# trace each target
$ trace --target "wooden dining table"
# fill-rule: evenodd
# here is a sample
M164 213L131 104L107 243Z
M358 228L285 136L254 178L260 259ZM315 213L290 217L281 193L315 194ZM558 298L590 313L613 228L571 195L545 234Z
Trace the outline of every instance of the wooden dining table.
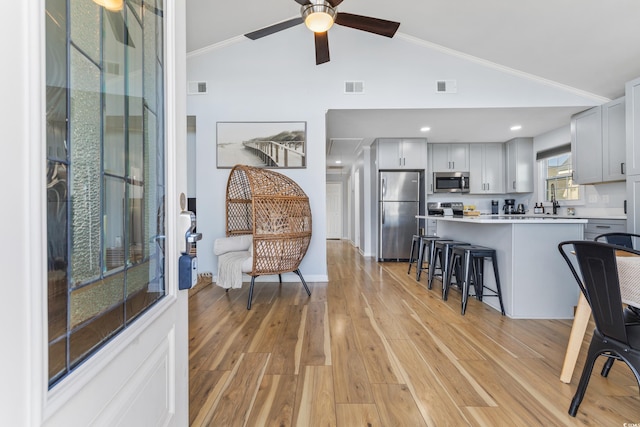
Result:
M591 310L588 302L581 291L576 309L561 373L560 380L565 383L570 383L584 337L591 315ZM616 251L616 255L622 302L625 304L640 308L640 256L624 251Z

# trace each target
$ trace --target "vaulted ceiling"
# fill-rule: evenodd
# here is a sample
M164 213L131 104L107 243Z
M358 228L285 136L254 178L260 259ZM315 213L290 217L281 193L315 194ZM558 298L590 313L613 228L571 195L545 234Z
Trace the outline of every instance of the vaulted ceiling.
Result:
M446 1L424 0L345 0L337 7L339 11L401 22L398 33L467 55L478 58L604 99L613 99L623 95L625 82L640 76L640 0L530 0L526 1L502 0L452 0ZM187 0L187 51L192 52L242 36L246 33L289 19L300 16L300 6L295 0L253 0L235 1ZM354 143L360 136L350 134L334 136ZM313 49L313 38L309 37L309 49ZM347 117L345 112L335 117ZM358 117L367 115L357 112Z

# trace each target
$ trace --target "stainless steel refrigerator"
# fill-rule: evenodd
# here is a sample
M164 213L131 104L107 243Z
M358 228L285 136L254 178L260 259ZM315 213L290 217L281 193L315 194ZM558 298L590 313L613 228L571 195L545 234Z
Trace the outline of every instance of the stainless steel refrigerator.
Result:
M379 173L379 218L378 259L382 261L405 261L409 259L412 236L418 232L418 220L414 217L420 213L421 199L421 177L420 172L410 171L386 171Z

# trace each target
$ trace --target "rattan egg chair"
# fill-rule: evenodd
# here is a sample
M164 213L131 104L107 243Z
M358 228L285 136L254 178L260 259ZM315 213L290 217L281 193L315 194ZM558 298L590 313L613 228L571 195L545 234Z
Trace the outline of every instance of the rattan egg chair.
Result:
M227 184L226 203L226 235L233 236L251 234L253 262L250 274L251 278L247 309L251 308L255 278L261 275L269 275L278 274L280 282L282 273L293 272L298 275L308 295L312 295L299 269L299 265L307 251L312 233L312 219L308 196L294 181L286 176L271 170L242 165L236 165L231 171Z

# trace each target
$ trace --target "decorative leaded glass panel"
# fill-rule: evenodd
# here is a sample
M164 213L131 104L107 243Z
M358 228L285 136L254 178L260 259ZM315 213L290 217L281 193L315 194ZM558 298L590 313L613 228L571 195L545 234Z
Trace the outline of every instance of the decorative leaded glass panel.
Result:
M123 272L119 272L89 285L76 289L71 292L70 305L70 326L72 329L98 315L107 311L124 300L124 290L125 276Z
M105 176L104 181L104 194L105 206L103 216L104 239L105 245L105 256L104 271L110 271L124 266L125 231L126 227L125 218L125 182L123 178L109 176Z
M70 119L71 171L71 211L72 265L71 280L73 284L82 283L98 277L101 271L101 238L100 228L101 218L101 123L101 76L100 69L77 50L71 48L71 75L70 79L71 97Z
M96 3L86 0L71 0L70 5L71 10L70 23L71 41L86 55L95 63L100 63L100 32L95 30L100 28L100 13L101 9Z
M49 384L53 385L102 346L165 295L164 271L165 217L164 201L165 183L163 57L162 0L125 0L125 6L120 12L108 12L89 0L46 0L47 18L47 185Z

